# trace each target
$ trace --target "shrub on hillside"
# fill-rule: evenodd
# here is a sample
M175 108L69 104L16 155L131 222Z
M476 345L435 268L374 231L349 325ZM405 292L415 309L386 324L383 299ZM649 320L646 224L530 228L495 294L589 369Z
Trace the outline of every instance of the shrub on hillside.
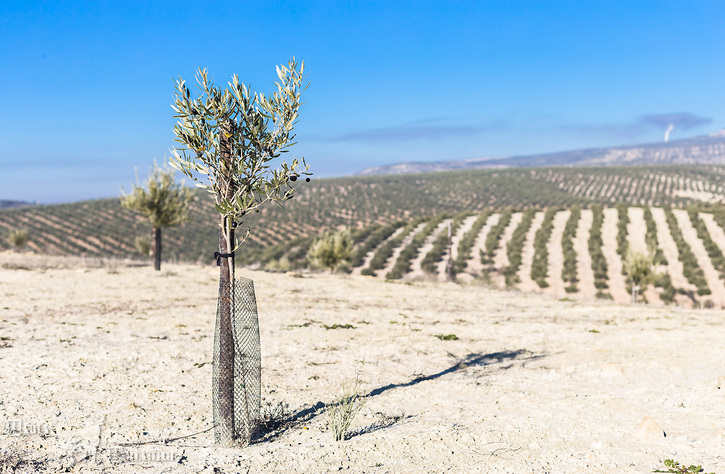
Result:
M29 240L29 233L27 229L20 229L14 228L9 231L7 238L7 242L16 249L20 250L24 248L27 244Z
M345 228L333 233L326 232L312 243L308 251L307 257L311 265L316 268L323 268L333 270L338 268L345 263L349 264L349 260L352 254L352 240L349 229Z

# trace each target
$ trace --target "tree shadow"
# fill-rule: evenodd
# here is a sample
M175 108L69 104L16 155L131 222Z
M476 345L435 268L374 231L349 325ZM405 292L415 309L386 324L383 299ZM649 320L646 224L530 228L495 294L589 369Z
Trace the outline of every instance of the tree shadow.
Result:
M522 349L514 351L504 351L482 355L477 353L469 354L465 357L457 361L454 365L435 374L424 376L419 376L405 383L393 384L389 384L372 390L364 397L374 397L394 388L409 387L427 381L437 379L441 377L467 368L471 366L487 366L496 363L501 363L507 360L517 359L521 360L520 356L525 355L530 355L524 360L535 360L544 356L535 356L528 351ZM511 365L501 367L502 371L508 369Z
M377 412L379 420L372 424L355 430L346 434L344 439L350 439L357 436L370 433L387 428L391 427L399 422L413 417L413 415L407 415L403 414L397 415L387 415L381 412Z
M480 367L491 366L495 364L501 364L507 361L515 361L526 362L541 359L544 355L535 355L531 352L523 349L512 351L504 351L486 354L475 353L469 354L462 359L458 359L454 365L431 375L420 375L411 380L401 383L392 383L374 389L361 397L365 399L375 397L393 389L413 386L423 382L434 380L449 374L455 373L473 366ZM295 413L288 413L282 414L270 426L271 430L260 434L254 442L272 441L291 429L310 422L319 415L323 413L326 405L321 400L313 405L304 408ZM383 423L379 426L371 426L369 431L364 429L360 432L352 434L357 435L379 430L390 426L398 421L397 419L389 424ZM507 370L515 364L509 364L498 367L499 370Z

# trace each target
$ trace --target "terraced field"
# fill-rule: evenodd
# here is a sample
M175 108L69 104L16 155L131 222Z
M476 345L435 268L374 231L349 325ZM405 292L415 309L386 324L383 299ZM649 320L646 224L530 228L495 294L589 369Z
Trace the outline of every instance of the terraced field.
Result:
M632 289L621 269L627 246L639 250L656 248L659 274L655 286L645 289L642 296L651 304L725 306L725 208L718 202L725 201L725 166L513 169L327 179L298 184L298 196L283 209L271 206L241 224L252 232L238 260L273 271L305 268L307 248L319 232L344 226L352 227L355 247L351 273L391 279L447 279L452 268L458 282L483 281L495 286L542 292L561 297L606 298L627 302ZM30 230L29 249L42 254L143 258L134 250L134 237L151 232L145 220L122 208L116 199L0 210L0 250L10 248L4 237L10 229L23 228ZM191 223L164 232L164 260L211 262L217 239L215 217L208 195L200 192L192 207Z
M641 291L638 298L652 304L677 304L688 307L725 307L725 230L725 210L721 206L691 207L686 208L619 206L619 208L569 209L558 208L496 211L486 210L476 214L462 213L452 218L446 215L401 224L387 236L372 246L370 240L364 241L368 252L354 263L352 273L367 275L375 278L412 280L421 279L444 281L450 279L448 259L453 260L454 278L461 283L478 282L498 287L546 293L557 297L604 298L626 303L631 300L631 285L623 271L623 261L628 247L640 252L650 249L662 256L657 261L658 277L654 283ZM286 269L302 268L305 262L288 258ZM448 237L448 224L457 221L467 225L452 228L450 243ZM648 221L644 216L649 216L655 227L655 235L648 236ZM600 226L593 226L596 212L600 212ZM591 241L602 241L600 248L586 245ZM274 269L275 259L260 262ZM278 252L276 259L286 259L284 252ZM493 242L488 251L483 241ZM295 246L290 251L300 253L300 246ZM489 239L495 233L499 233L498 239ZM573 214L576 220L569 224ZM484 224L474 227L476 221Z

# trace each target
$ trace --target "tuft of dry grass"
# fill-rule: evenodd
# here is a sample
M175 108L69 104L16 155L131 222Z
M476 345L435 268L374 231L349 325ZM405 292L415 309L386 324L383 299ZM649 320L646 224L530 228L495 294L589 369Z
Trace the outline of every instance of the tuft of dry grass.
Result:
M340 397L334 402L326 406L327 426L332 432L336 441L340 441L346 439L348 430L356 416L364 406L366 401L360 392L360 383L359 376L356 374L353 382L343 384Z

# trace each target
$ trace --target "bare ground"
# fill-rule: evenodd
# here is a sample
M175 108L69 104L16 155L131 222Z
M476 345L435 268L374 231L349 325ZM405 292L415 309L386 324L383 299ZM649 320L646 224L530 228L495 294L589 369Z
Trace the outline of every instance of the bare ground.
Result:
M554 216L552 232L547 246L549 267L546 281L549 285L546 292L555 296L562 297L566 294L564 288L565 286L561 276L563 268L563 252L561 242L563 235L564 229L571 213L569 210L559 212Z
M578 292L576 294L585 299L593 299L597 291L594 285L594 277L591 258L589 253L588 244L589 235L593 219L593 214L591 210L583 209L581 215L577 229L576 235L573 242L575 251L577 255L577 277L579 281L577 283Z
M604 220L602 226L602 250L607 262L607 267L609 291L615 302L625 303L631 300L631 297L626 290L626 284L624 275L622 273L622 261L620 256L617 252L617 227L618 219L617 210L613 208L604 209Z
M573 302L470 285L431 283L390 283L362 277L310 274L298 279L286 275L238 270L255 281L261 326L264 400L289 405L277 418L278 428L250 447L235 449L214 447L211 431L211 354L218 272L216 266L166 265L160 274L147 267L76 262L54 266L37 257L0 254L0 416L7 428L0 436L0 465L23 472L282 472L515 472L636 473L662 469L665 458L703 466L707 472L725 472L725 456L722 353L725 334L721 311L621 305L605 302ZM324 404L334 401L342 384L358 371L366 402L345 441L335 442L325 423ZM351 324L355 328L326 330L335 324ZM458 340L441 340L436 335L457 334ZM9 432L21 422L28 433ZM164 444L158 440L193 435ZM99 442L99 425L105 426Z

